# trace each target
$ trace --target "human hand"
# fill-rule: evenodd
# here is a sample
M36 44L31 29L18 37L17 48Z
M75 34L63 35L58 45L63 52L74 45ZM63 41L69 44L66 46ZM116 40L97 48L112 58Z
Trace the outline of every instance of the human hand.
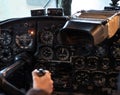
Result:
M53 80L51 78L51 73L49 71L45 70L46 74L45 72L45 75L41 76L38 76L38 72L40 72L36 69L32 72L33 82L33 88L36 89L44 90L46 92L50 94L53 92Z

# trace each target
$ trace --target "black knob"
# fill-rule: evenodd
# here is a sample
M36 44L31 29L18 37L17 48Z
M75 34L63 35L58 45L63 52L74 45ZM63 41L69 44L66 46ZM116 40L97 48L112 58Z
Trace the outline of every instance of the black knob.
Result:
M40 72L38 72L38 76L40 76L40 77L45 75L46 71L45 73L45 70L41 69L37 70Z

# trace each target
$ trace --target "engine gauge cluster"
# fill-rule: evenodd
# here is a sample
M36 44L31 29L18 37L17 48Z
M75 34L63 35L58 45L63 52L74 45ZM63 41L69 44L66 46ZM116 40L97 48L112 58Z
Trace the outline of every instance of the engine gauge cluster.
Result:
M58 42L59 43L54 43L58 41L54 41L55 36L53 32L49 31L46 31L50 33L46 33L47 36L42 37L44 38L40 38L40 40L42 43L42 45L40 47L40 52L39 50L40 55L39 58L45 59L46 64L41 65L44 67L48 67L49 69L53 74L53 78L55 82L55 88L59 88L58 91L65 90L66 92L66 88L71 90L72 88L72 91L84 92L89 89L89 90L93 90L99 88L100 88L101 92L102 90L111 89L117 89L116 83L117 83L118 74L115 74L114 71L118 72L119 71L120 71L120 50L120 45L118 42L117 44L112 42L112 41L105 40L105 42L97 45L95 46L89 45L91 46L83 46L79 44L74 44L76 45L70 44L62 44L62 42L60 38ZM64 62L69 63L65 66L63 65L61 66L57 64L64 64L61 62ZM42 60L38 62L40 63L44 60ZM71 66L71 68L68 68L68 66ZM45 32L42 34L40 35L44 36L43 35ZM59 32L58 34L58 39L59 37ZM76 38L79 39L79 38L80 37ZM50 39L49 40L49 41L46 40ZM54 37L51 36L53 35ZM45 40L46 42L43 41ZM47 59L47 63L46 61Z

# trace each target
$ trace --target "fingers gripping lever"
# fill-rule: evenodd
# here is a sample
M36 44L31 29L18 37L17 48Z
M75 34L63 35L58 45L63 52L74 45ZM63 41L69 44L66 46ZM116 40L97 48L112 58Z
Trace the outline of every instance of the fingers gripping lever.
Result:
M45 70L41 69L37 70L40 72L38 72L38 76L40 76L40 77L45 75L46 71L45 73Z

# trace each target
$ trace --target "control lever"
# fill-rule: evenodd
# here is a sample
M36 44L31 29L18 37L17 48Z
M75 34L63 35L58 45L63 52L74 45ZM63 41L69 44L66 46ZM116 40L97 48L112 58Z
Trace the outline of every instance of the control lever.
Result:
M19 53L16 57L15 55L15 61L21 61L21 60L27 63L30 63L32 61L30 59L32 58L27 54L29 53L24 52L20 54Z
M6 80L6 78L10 76L12 74L17 70L23 66L27 63L31 62L30 58L27 53L22 53L20 54L16 56L15 55L15 59L14 64L11 65L0 71L0 89L1 89L8 95L24 95L26 94L19 89Z
M14 64L11 65L0 71L0 75L1 75L5 78L7 78L9 76L15 71L27 63L29 63L31 61L27 54L26 53L22 53L16 56L15 57Z
M40 71L36 74L39 74L37 75L41 77L44 76L46 72L44 72L46 71L40 68L38 71Z

